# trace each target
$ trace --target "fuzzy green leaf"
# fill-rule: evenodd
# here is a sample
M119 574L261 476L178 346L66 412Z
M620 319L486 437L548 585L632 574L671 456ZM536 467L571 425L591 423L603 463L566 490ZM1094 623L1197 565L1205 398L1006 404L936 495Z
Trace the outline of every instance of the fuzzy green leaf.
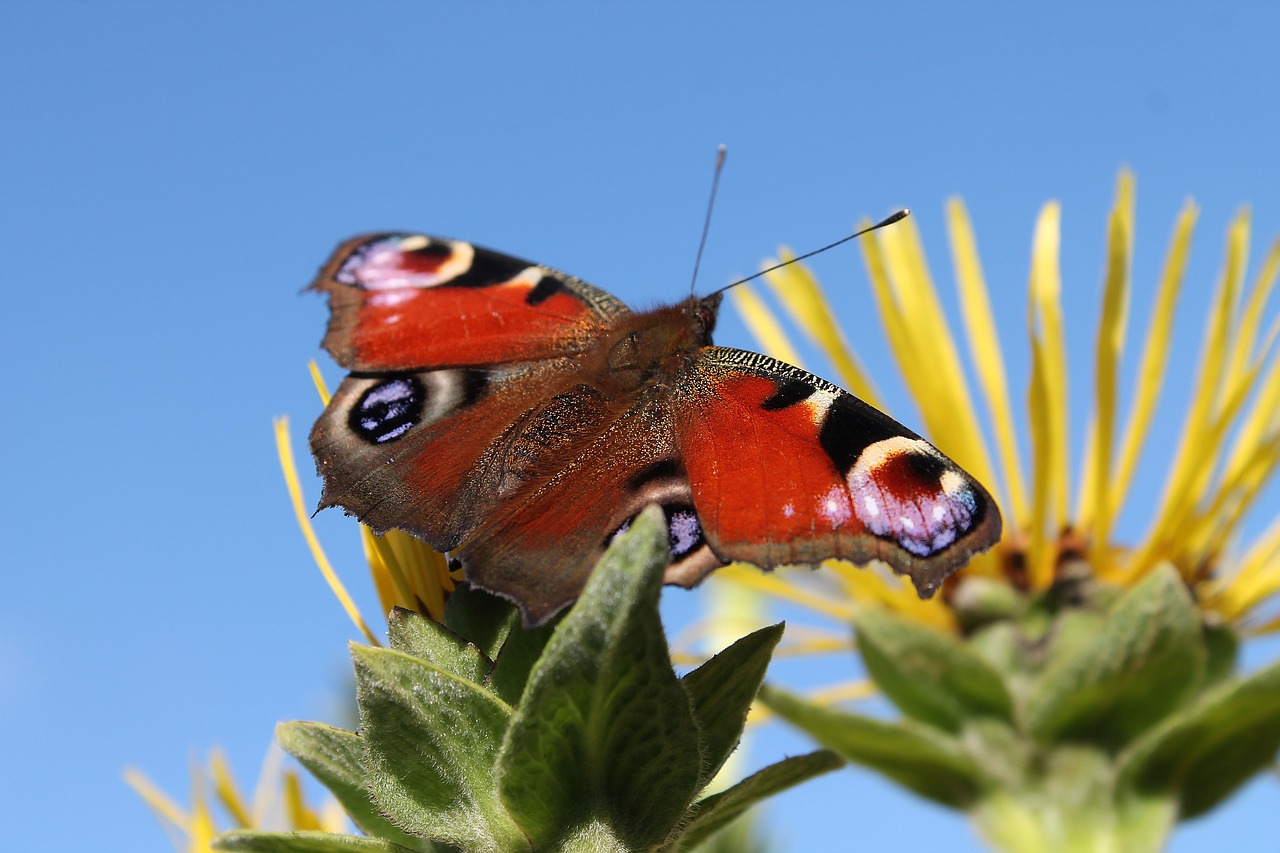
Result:
M953 733L959 732L965 723L974 716L987 715L1006 721L1012 721L1012 700L999 672L958 639L882 610L867 607L855 619L858 646L869 674L881 690L905 715Z
M701 732L703 765L698 784L699 790L718 772L740 740L749 708L759 689L774 650L782 635L784 626L779 624L761 629L740 639L682 678L681 682L690 697L693 714Z
M511 709L484 688L400 651L353 645L362 738L366 747L364 766L369 787L381 811L407 832L464 847L519 849L520 834L499 802L494 767Z
M496 657L492 672L487 682L488 687L504 701L514 706L518 705L534 666L542 654L561 617L556 617L549 623L537 628L524 628L517 613L517 617Z
M747 809L765 799L817 776L839 768L845 763L831 751L821 750L806 755L790 757L765 768L726 790L706 798L699 802L689 824L670 849L677 850L691 850L710 838L712 834L724 828Z
M521 621L519 610L511 603L486 591L478 589L462 582L449 596L445 604L444 625L456 634L475 646L489 659L495 659L510 630Z
M441 624L410 610L395 607L388 616L388 636L391 648L417 658L468 681L479 683L485 678L492 666L492 661L474 645Z
M310 831L287 833L271 832L235 831L219 836L212 845L214 849L239 853L413 853L413 851L390 842L356 836Z
M602 821L630 849L650 847L664 840L684 814L696 790L699 769L698 736L687 695L673 672L656 606L669 549L660 511L651 507L610 547L593 572L579 601L557 628L533 672L504 744L498 768L502 799L536 849L555 844L569 828Z
M1127 754L1120 772L1119 788L1140 794L1172 792L1180 799L1180 818L1187 819L1205 813L1232 794L1249 778L1275 762L1280 745L1280 663L1275 663L1246 679L1225 685L1137 741Z
M429 841L411 836L399 829L378 811L365 784L365 776L362 763L365 749L362 739L355 733L315 722L290 722L277 725L276 737L283 748L313 774L335 797L358 827L370 835L427 853L440 849Z
M849 761L875 770L925 798L956 808L964 808L974 801L982 788L984 777L979 768L956 740L934 728L910 721L886 722L817 705L765 684L758 698L771 710L808 734L816 741Z
M1158 722L1190 698L1202 681L1206 655L1197 612L1179 575L1170 566L1156 570L1117 601L1096 637L1065 657L1056 660L1045 669L1029 693L1023 720L1028 731L1040 741L1084 739L1115 749Z

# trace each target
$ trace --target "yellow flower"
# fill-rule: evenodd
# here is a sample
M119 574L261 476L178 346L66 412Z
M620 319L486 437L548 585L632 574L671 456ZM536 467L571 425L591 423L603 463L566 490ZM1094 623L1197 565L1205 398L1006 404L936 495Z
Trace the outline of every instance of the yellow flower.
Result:
M1238 213L1228 229L1226 256L1206 325L1202 353L1180 442L1147 532L1137 543L1115 541L1114 521L1127 500L1166 377L1174 316L1198 213L1190 201L1179 214L1141 349L1127 417L1122 424L1119 376L1127 336L1135 197L1134 177L1122 170L1108 223L1107 254L1091 378L1094 400L1084 452L1073 483L1068 426L1068 366L1060 293L1058 203L1043 206L1034 233L1029 286L1028 323L1031 348L1029 407L1031 461L1025 465L1017 440L1003 354L969 216L958 199L946 206L952 258L963 319L963 348L945 315L916 230L910 219L861 242L872 290L891 347L930 439L996 494L1006 521L1005 539L991 551L975 558L936 599L920 602L909 585L880 567L865 572L835 561L816 574L793 572L765 575L732 567L721 575L847 623L857 607L886 607L947 631L960 630L953 606L973 577L995 578L1031 594L1046 589L1070 567L1086 564L1101 581L1129 587L1164 562L1175 566L1211 620L1222 620L1252 634L1280 630L1280 618L1259 618L1260 608L1280 590L1280 518L1253 542L1239 542L1242 522L1280 462L1280 360L1275 349L1280 317L1264 329L1264 315L1280 264L1280 241L1273 243L1259 272L1246 287L1249 212ZM809 269L797 262L764 276L800 330L830 358L846 388L883 409L883 402L834 322L818 283ZM793 359L795 350L759 295L743 286L730 291L749 326L772 354ZM804 651L850 647L846 632L807 637ZM985 409L981 415L963 368L962 349L971 363Z
M184 809L157 788L146 776L136 769L126 769L125 780L153 810L178 853L212 853L212 841L219 833L232 829L344 831L349 827L346 814L336 799L326 796L317 807L306 802L296 770L282 768L283 752L274 745L266 755L252 799L248 798L235 779L225 757L219 749L210 750L207 768L192 767L191 809ZM226 817L222 822L216 818L219 811Z

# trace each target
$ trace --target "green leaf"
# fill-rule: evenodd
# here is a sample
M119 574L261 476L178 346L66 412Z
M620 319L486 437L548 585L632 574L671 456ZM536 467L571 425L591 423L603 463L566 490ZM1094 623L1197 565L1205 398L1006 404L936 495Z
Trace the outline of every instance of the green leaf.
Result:
M407 832L464 847L518 849L522 838L498 800L495 761L512 710L485 689L436 666L394 650L353 645L362 738L366 747L364 766L369 787L381 811Z
M243 831L233 831L217 837L212 844L214 849L242 853L413 853L410 849L385 841L355 836L309 831L288 833Z
M540 627L531 629L524 627L517 612L516 619L497 655L493 669L487 683L488 687L504 701L514 706L519 704L533 667L542 654L562 616L554 617L552 621Z
M446 627L475 646L489 659L494 660L513 625L519 625L521 619L518 609L506 600L462 582L449 596L446 602L443 622Z
M1084 739L1113 748L1123 745L1186 702L1202 682L1205 663L1205 651L1197 611L1178 573L1169 566L1157 569L1117 600L1097 636L1074 652L1048 665L1028 694L1023 720L1027 731L1040 741Z
M779 624L758 630L740 639L682 678L681 683L689 696L694 717L701 733L703 764L698 783L699 790L718 772L740 740L749 708L760 687L773 652L783 633L783 625Z
M956 740L933 728L911 721L885 722L817 705L765 684L758 698L773 711L849 761L875 770L925 798L956 808L966 808L980 793L984 780L981 770Z
M1119 786L1140 795L1172 791L1181 799L1180 818L1197 817L1223 801L1251 777L1274 763L1280 744L1280 661L1243 680L1222 687L1138 740L1124 757L1119 777Z
M990 715L1006 721L1012 721L1012 701L1000 674L978 654L967 648L962 641L883 610L865 607L855 618L858 645L869 674L886 696L908 716L953 733L959 732L965 723L974 716Z
M791 757L767 767L726 790L706 798L699 802L693 815L685 830L671 847L675 850L690 850L709 839L712 834L722 829L753 805L775 794L822 774L837 769L843 765L843 761L831 751L822 750L805 755Z
M281 746L317 778L335 797L358 827L370 835L396 843L408 848L430 853L438 848L429 841L411 836L403 832L378 811L366 786L362 763L365 748L362 739L355 733L314 722L290 722L277 725L276 735Z
M388 616L388 635L391 648L424 661L468 681L479 683L485 678L492 666L492 661L474 645L444 626L418 613L396 606Z
M699 772L698 736L687 695L673 672L656 607L669 548L660 510L651 507L610 547L593 572L579 601L558 626L533 672L504 744L498 770L502 799L536 849L557 843L567 828L602 820L628 848L647 848L663 841L683 816L695 792Z

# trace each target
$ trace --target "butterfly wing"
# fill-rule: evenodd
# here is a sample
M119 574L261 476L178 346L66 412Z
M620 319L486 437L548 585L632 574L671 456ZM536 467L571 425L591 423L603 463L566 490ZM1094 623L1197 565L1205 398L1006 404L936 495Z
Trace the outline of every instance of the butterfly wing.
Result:
M558 271L465 242L414 234L384 233L359 236L342 244L322 268L311 288L329 294L331 317L323 345L346 369L362 372L420 370L426 368L500 364L561 357L583 349L609 321L628 312L623 303L602 290Z
M813 564L834 556L861 563L878 558L912 579L922 596L930 596L948 575L1000 539L1001 517L988 491L933 446L886 415L843 390L800 369L756 353L720 347L706 347L680 382L675 430L697 510L712 548L720 557L762 565Z
M593 436L557 447L554 473L529 481L485 519L484 525L454 555L462 561L469 581L513 600L522 608L529 624L538 624L578 597L586 580L612 538L626 528L634 516L651 503L661 505L667 518L670 555L664 581L690 587L723 562L708 547L695 512L687 478L674 446L669 407L657 403L628 409L616 408L601 399L593 402L577 400L574 407L597 408L600 428Z

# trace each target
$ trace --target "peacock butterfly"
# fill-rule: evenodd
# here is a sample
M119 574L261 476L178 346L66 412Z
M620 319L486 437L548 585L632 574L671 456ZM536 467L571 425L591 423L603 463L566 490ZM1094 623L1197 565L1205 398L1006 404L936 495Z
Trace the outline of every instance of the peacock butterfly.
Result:
M668 520L671 561L664 580L689 588L729 560L767 567L842 558L863 563L877 558L913 580L921 597L931 596L947 576L1000 537L1001 516L988 491L928 442L848 392L803 370L757 353L715 346L711 342L720 295L634 313L615 297L570 275L460 241L413 234L381 233L348 239L322 268L311 288L327 293L332 316L322 344L349 373L314 426L309 442L324 482L320 507L340 506L378 532L400 528L459 559L470 582L517 602L529 624L539 624L576 598L603 549L646 504L660 503Z

